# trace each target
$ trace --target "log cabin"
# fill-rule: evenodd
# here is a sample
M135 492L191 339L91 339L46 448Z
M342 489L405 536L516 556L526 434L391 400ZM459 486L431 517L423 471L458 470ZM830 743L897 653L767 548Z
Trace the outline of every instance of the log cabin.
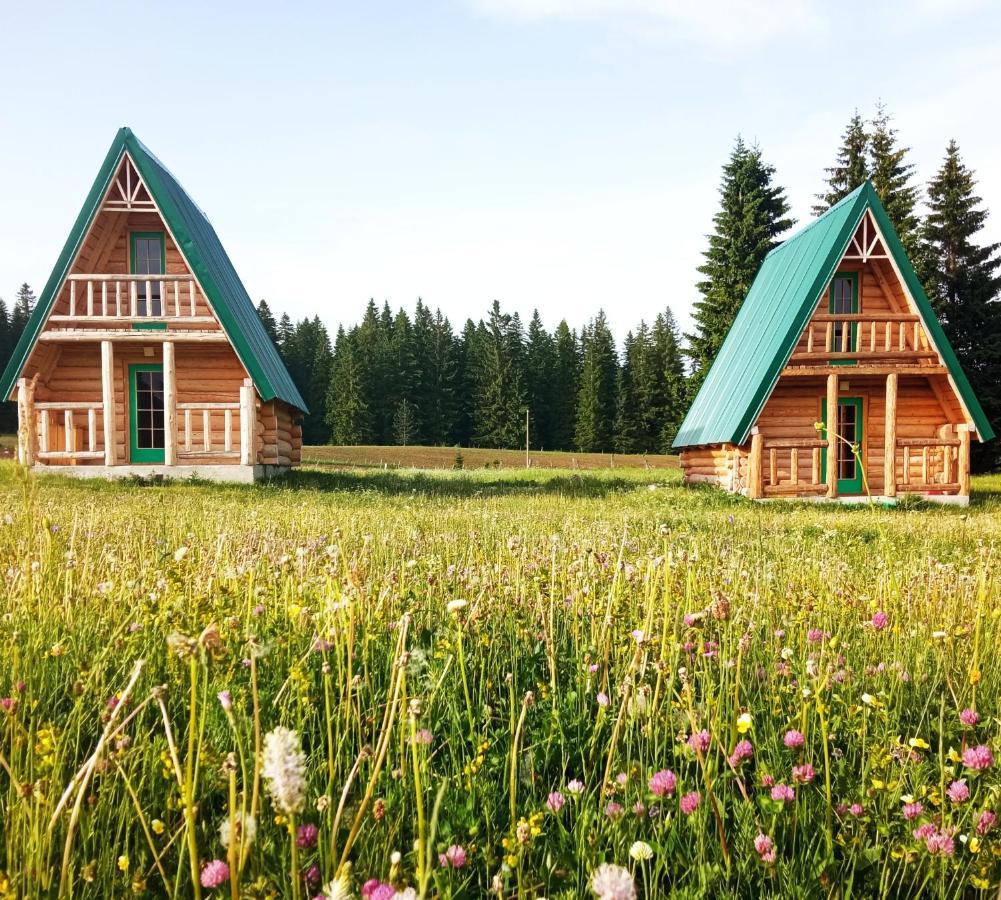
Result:
M867 182L768 254L676 437L685 484L708 483L751 498L821 498L850 501L873 497L890 503L906 493L960 506L969 503L970 440L989 441L995 435L955 356L872 184Z
M304 403L210 222L164 165L125 127L115 138L0 383L3 399L16 399L18 411L18 457L22 465L77 476L163 476L251 482L300 463Z

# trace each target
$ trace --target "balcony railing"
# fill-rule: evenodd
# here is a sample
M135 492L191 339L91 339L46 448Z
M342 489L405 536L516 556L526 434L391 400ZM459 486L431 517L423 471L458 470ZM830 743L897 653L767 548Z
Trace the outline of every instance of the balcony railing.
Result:
M51 320L55 322L77 321L81 320L134 322L180 319L190 322L213 322L211 316L199 315L195 280L191 274L132 275L72 274L68 278L68 314L52 315Z
M906 359L934 359L938 356L929 343L918 316L909 314L885 314L831 314L815 315L806 328L806 350L798 349L791 358L791 364L817 363L841 360Z

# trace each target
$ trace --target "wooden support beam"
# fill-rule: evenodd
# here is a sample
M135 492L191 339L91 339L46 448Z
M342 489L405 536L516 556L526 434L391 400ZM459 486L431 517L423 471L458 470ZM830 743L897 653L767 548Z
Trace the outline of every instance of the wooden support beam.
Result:
M164 341L162 347L163 378L164 392L164 465L173 466L177 464L177 387L176 376L175 347L173 342Z
M944 366L932 365L913 366L901 365L863 365L841 366L819 365L815 366L805 365L787 366L782 372L782 377L824 377L834 373L855 377L860 376L885 376L892 373L909 376L943 376L948 374L948 370Z
M827 379L827 394L826 399L827 421L827 469L826 473L827 491L827 497L833 499L837 497L838 468L837 464L838 456L838 373L831 373Z
M147 331L134 331L123 329L72 329L61 330L53 329L41 333L38 338L38 342L51 343L79 343L109 340L119 343L141 343L150 344L169 341L191 343L226 343L230 338L222 331L187 330L162 333Z
M257 432L256 425L256 404L255 393L252 380L248 378L240 388L240 422L241 430L240 453L240 464L245 465L253 465L255 461Z
M957 428L960 444L958 451L958 480L960 496L969 496L970 490L970 425L961 423Z
M18 460L22 465L30 466L34 463L35 453L35 426L34 394L35 380L22 377L17 381L18 425Z
M112 341L106 340L101 342L101 362L104 452L105 465L112 466L116 465L115 402L114 375L114 353Z
M753 499L759 499L762 495L763 482L762 471L763 437L756 428L752 434L750 454L748 460L748 498Z
M896 477L896 454L897 444L896 429L898 385L898 376L895 372L886 377L885 398L884 471L884 495L888 497L895 497L897 492Z

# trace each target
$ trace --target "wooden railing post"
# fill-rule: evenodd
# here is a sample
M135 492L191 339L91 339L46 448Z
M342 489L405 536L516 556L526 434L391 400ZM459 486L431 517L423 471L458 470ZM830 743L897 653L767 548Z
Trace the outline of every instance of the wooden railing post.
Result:
M256 429L256 413L255 394L252 379L246 379L240 389L240 432L241 436L240 449L240 465L253 465L255 461Z
M897 493L896 476L896 447L897 443L896 428L897 411L898 377L896 373L887 374L885 392L885 430L884 453L884 495L888 497L895 497Z
M103 340L101 345L102 398L103 418L104 453L106 466L114 466L116 462L115 396L113 376L113 343L109 340Z
M36 425L34 405L34 381L23 377L18 380L17 402L18 406L18 460L22 465L29 466L34 465L35 455L35 439Z
M168 466L177 466L177 426L176 403L177 398L176 379L175 344L171 341L164 341L162 347L164 398L164 463ZM165 301L161 291L161 303Z
M763 437L756 427L752 433L750 454L748 462L748 498L753 499L759 499L763 496L762 473Z
M826 409L827 413L826 434L827 440L826 469L827 497L833 499L838 496L838 405L838 375L833 373L828 376L827 383Z
M962 424L957 426L959 440L958 457L958 483L960 496L969 496L970 490L970 425Z

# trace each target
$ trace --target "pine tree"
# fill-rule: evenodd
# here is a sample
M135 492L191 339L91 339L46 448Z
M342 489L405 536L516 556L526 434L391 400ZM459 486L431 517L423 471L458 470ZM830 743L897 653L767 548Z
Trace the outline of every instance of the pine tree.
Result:
M356 360L364 381L364 397L370 413L373 442L383 446L392 442L392 416L395 409L386 401L391 388L390 381L391 352L389 331L374 301L369 299L362 321L355 331L354 342Z
M475 429L475 418L474 411L478 382L478 363L482 356L480 349L481 337L481 330L472 319L467 319L456 345L456 373L455 414L449 440L456 446L472 446Z
M266 332L269 336L274 344L278 345L278 331L277 324L266 300L262 299L257 306L257 314Z
M704 264L697 270L705 277L697 286L703 297L694 304L695 335L688 335L691 356L696 364L695 378L700 384L718 352L765 256L777 244L777 238L793 224L783 189L772 184L775 169L764 162L759 147L749 147L738 137L728 162L724 167L720 190L721 206L714 218L714 232L710 236Z
M607 324L606 316L602 310L595 319L586 327L582 336L583 358L577 406L575 438L576 448L582 452L607 452L612 451L616 410L616 385L618 373L618 366L614 340Z
M401 308L393 318L389 338L389 361L385 388L382 401L392 416L391 427L391 438L394 443L399 443L397 421L402 406L405 410L407 439L411 444L420 430L421 411L415 403L415 390L417 382L417 362L415 357L412 325L406 312Z
M864 183L870 176L870 137L866 130L864 121L856 109L845 130L835 165L825 170L827 174L825 191L817 195L818 204L813 207L814 215L820 215Z
M340 328L337 335L331 367L331 373L326 396L326 421L331 431L331 442L340 445L366 444L371 441L371 419L365 395L365 383L356 358L353 337Z
M919 190L910 183L915 165L905 162L909 148L899 146L896 131L891 125L891 117L881 102L871 123L872 131L869 137L871 178L874 187L908 255L913 258L917 246L919 225L915 210Z
M643 411L639 385L644 379L644 368L646 364L646 326L641 322L639 337L635 337L631 331L627 334L623 347L622 362L618 372L616 394L616 408L614 441L615 449L621 453L635 453L645 451L645 442L643 432Z
M326 405L332 358L332 351L328 333L317 316L312 319L304 319L295 326L287 340L283 342L283 355L290 374L310 411L303 419L303 442L309 444L324 444L329 440L329 430L326 418Z
M526 385L531 424L530 433L532 446L542 449L554 449L553 421L554 377L556 366L556 349L553 339L544 328L539 313L535 310L529 324L525 352Z
M432 316L428 308L418 299L413 326L413 340L416 369L414 392L416 405L421 411L419 440L427 445L440 446L451 442L455 423L458 359L456 340L449 321L438 311Z
M575 445L577 399L581 365L581 353L576 333L569 328L567 323L564 319L558 325L554 335L554 369L552 379L552 396L550 416L551 449L570 451Z
M672 312L669 308L657 316L652 332L652 342L654 362L658 375L658 392L656 404L652 407L656 410L656 417L648 422L647 428L659 452L669 454L688 405L689 393L679 332Z
M276 344L280 353L284 356L284 350L286 345L294 331L294 326L288 314L284 312L279 321L276 334L277 338Z
M976 182L973 172L964 165L956 141L950 141L943 164L928 186L928 213L923 224L919 257L926 292L942 322L943 328L992 424L1001 423L1001 292L1001 244L980 244L977 239L984 226L988 214L975 192ZM973 444L973 462L977 470L997 467L1001 460L996 442L985 445Z
M4 371L9 363L15 346L16 340L13 334L8 308L4 300L0 297L0 372ZM17 424L16 403L5 402L0 404L0 431L10 433L16 430Z
M479 446L497 448L511 448L520 446L523 440L523 419L526 402L523 366L523 341L518 318L501 312L499 302L494 300L482 339L477 341L479 373L477 378L474 408L474 442Z

